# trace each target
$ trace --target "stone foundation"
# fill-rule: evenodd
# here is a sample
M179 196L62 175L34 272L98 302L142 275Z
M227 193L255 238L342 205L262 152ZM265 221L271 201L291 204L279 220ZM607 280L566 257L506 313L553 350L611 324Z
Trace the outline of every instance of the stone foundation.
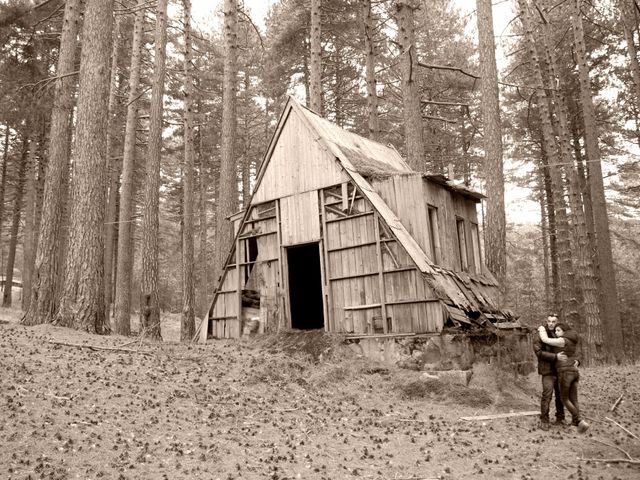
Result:
M445 333L437 335L419 335L403 337L376 337L351 340L350 347L358 354L388 364L419 371L429 371L470 370L474 363L497 364L506 369L521 374L528 374L535 369L535 358L529 333L525 331L495 331L497 332L467 333Z

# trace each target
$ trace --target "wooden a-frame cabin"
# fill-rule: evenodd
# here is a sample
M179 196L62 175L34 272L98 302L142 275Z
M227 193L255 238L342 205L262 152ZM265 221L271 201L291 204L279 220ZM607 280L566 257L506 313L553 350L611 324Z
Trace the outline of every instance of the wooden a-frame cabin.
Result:
M200 328L200 340L240 337L248 324L258 325L259 332L276 332L291 329L318 329L362 336L379 335L438 333L446 326L459 327L483 326L510 320L510 314L497 306L498 284L482 262L476 206L483 196L454 184L441 175L427 175L412 171L395 149L346 131L306 109L290 98L285 107L258 173L248 208L233 216L235 239L216 290L210 309Z

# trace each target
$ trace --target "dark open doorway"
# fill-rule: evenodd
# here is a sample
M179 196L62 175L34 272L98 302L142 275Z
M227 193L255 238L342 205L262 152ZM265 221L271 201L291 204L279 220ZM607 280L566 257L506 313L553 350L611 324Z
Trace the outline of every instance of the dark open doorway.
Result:
M287 255L290 305L291 309L291 328L308 330L324 328L324 320L321 275L319 243L313 243L287 248Z

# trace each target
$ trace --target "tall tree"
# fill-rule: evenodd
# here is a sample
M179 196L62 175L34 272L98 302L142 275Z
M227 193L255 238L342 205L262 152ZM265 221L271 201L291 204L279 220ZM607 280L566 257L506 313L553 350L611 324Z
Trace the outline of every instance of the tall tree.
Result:
M401 48L402 95L405 138L408 164L414 171L425 171L423 130L420 96L418 86L417 52L415 34L414 10L418 9L418 2L414 0L396 0L396 15L398 27L398 37Z
M127 111L126 117L119 211L119 229L117 253L116 282L114 312L116 333L129 336L131 327L130 317L131 313L131 282L133 266L133 255L134 189L135 185L134 174L136 159L136 134L138 119L138 105L141 63L141 52L145 12L144 8L145 0L137 0L132 42L132 49L129 73Z
M29 142L29 136L23 133L23 143L21 159L17 167L17 177L15 185L12 218L9 240L9 245L7 261L5 268L5 282L2 305L4 307L11 307L12 303L12 290L14 269L20 224L23 209L22 205L25 185L25 176L28 162Z
M141 325L146 336L153 339L161 340L158 286L159 245L158 241L159 229L159 204L160 170L162 144L164 84L166 69L167 17L167 6L168 0L158 0L156 10L155 43L155 52L151 102L150 109L150 123L144 196L144 210L142 228L142 270L140 307Z
M108 103L108 126L106 159L107 163L107 206L105 228L104 269L105 307L107 321L109 321L113 296L113 261L117 230L117 210L118 191L121 162L115 154L116 150L117 127L119 120L116 110L118 94L118 63L120 48L122 15L118 15L115 20L112 45L110 76L110 87Z
M577 313L571 302L575 300L574 276L571 255L570 235L566 203L564 195L564 186L562 174L562 167L552 122L552 118L549 106L550 100L546 89L541 62L537 51L534 33L534 23L529 5L527 0L518 0L521 20L524 26L527 49L532 66L533 74L532 85L535 89L535 95L539 112L542 135L542 144L548 163L555 222L556 244L558 252L559 302L561 314L569 316Z
M504 182L502 132L500 115L498 81L495 51L492 4L491 0L477 0L477 23L479 38L479 46L481 85L481 101L483 124L485 158L483 164L483 168L487 197L485 224L485 249L486 263L489 270L495 274L502 288L506 288L505 278L506 274L506 220L504 202Z
M37 218L38 214L37 209L37 161L36 152L37 146L36 142L33 138L29 140L29 153L27 159L27 166L25 184L25 192L26 200L24 208L25 212L25 219L23 231L23 259L22 282L23 286L22 295L22 309L27 310L30 299L33 268L35 260L35 252L37 237Z
M29 309L21 321L29 326L52 321L58 307L55 296L59 274L59 260L62 250L61 231L64 208L66 201L64 183L69 171L69 164L71 133L71 122L73 111L76 80L73 76L80 17L79 11L81 0L67 0L65 4L56 75L53 105L49 138L49 158L45 175L45 186L43 200L43 207L38 246L36 256Z
M597 253L597 270L600 283L602 317L608 356L620 362L623 350L623 340L616 282L612 252L606 201L603 180L599 142L595 112L593 103L582 20L582 14L580 10L581 0L571 0L571 22L574 39L575 54L578 70L580 97L584 130L586 157L589 163L588 174L595 228Z
M225 48L223 74L223 102L220 177L216 213L216 240L214 264L214 279L217 280L222 271L223 264L230 248L233 236L232 224L227 220L237 207L237 167L234 149L237 125L236 113L237 69L237 0L224 0L224 42Z
M362 4L362 12L364 32L365 66L365 74L367 93L367 114L368 136L374 140L378 140L380 132L378 108L378 97L376 84L375 67L376 63L375 32L374 20L372 11L371 0L361 0Z
M194 162L195 152L193 98L194 92L192 40L191 23L191 0L183 0L184 10L184 28L185 42L184 65L184 157L183 180L183 231L182 252L183 260L182 264L183 282L183 307L181 321L181 341L191 341L194 335L195 329L194 234Z
M629 58L629 65L631 72L635 91L636 103L640 101L640 64L637 57L637 51L634 39L634 32L636 28L636 9L637 9L635 0L619 0L620 20L623 28L626 45L627 54Z
M308 103L311 110L321 115L323 114L322 109L322 86L321 82L322 70L321 22L322 17L321 12L321 0L311 0L310 23L310 73L309 88L310 98Z
M540 27L539 42L545 54L546 70L548 77L547 85L556 87L548 89L553 108L559 148L559 154L565 175L569 201L573 235L575 239L572 250L572 256L574 260L574 270L582 300L581 313L576 326L584 333L583 352L585 363L590 363L600 360L602 341L602 334L601 323L598 311L597 291L592 263L590 259L590 253L585 214L577 172L574 163L571 132L568 115L568 109L565 99L568 94L559 75L555 51L548 45L551 34L548 17L544 9L537 8L542 20Z
M8 125L5 125L4 144L3 156L2 165L0 172L0 240L2 237L2 228L4 220L5 192L7 181L7 167L9 159L9 155L10 133L10 129Z
M106 150L107 138L110 59L113 21L113 0L86 0L82 38L83 44L81 60L74 160L74 172L70 218L69 248L67 253L63 291L56 323L94 333L104 333L110 331L106 323L104 304L104 226L106 199Z

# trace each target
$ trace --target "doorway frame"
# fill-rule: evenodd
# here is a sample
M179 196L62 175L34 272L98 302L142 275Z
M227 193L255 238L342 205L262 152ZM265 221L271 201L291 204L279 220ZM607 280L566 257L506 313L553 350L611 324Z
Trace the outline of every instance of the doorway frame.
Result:
M288 249L310 245L317 245L320 265L321 286L321 290L323 310L323 323L325 332L329 331L326 278L324 255L324 248L323 239L314 241L304 242L284 246L281 246L282 268L283 285L286 293L284 303L286 319L286 324L289 329L293 329L292 325L291 302L291 295L289 281L289 268Z

